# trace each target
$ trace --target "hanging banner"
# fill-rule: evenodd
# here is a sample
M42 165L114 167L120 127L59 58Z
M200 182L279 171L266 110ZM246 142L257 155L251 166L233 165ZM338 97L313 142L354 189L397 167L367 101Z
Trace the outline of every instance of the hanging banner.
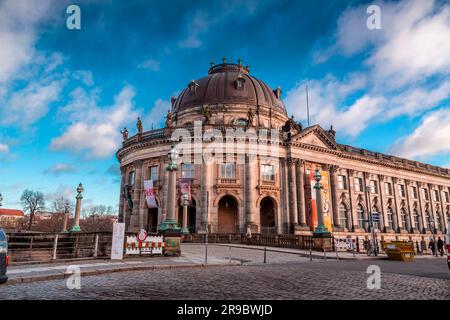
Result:
M113 226L112 246L111 247L111 260L122 260L123 258L125 230L125 223L115 223Z
M153 185L153 180L144 180L144 193L146 201L148 208L156 208L158 207L156 202L155 193Z
M189 205L191 204L191 179L187 178L180 178L179 181L179 205L182 206L184 205L184 194L187 192Z
M329 171L320 171L322 178L320 182L322 186L321 193L324 226L332 233L332 226L331 203L331 195L329 177ZM309 224L311 226L311 230L315 230L318 224L317 206L316 197L316 189L314 189L316 182L314 178L314 172L310 172L310 177L309 175L311 190L311 214Z

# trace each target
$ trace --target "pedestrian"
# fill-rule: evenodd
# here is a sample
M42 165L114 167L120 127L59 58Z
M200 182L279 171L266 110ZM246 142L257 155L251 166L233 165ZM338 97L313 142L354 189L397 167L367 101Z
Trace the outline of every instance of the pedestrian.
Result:
M436 254L435 253L436 248L435 247L435 241L434 243L433 239L431 239L428 246L431 251L432 255Z
M247 244L249 245L251 242L252 235L251 230L251 228L249 224L247 227L246 238L247 236Z
M437 249L441 256L445 255L444 254L444 244L443 240L439 237L437 243Z

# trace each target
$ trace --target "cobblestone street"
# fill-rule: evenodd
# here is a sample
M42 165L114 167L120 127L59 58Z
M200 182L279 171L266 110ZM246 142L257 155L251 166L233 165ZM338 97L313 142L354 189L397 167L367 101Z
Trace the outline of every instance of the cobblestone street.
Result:
M450 299L450 273L443 259L417 261L408 263L381 260L365 261L349 261L315 260L311 262L307 259L291 254L267 252L267 264L262 263L262 251L232 248L233 259L238 259L245 263L243 266L204 267L122 272L83 277L80 290L69 290L66 286L66 280L56 280L0 286L0 299ZM378 265L381 270L381 289L367 290L367 266L372 264ZM210 245L208 252L211 257L226 258L230 248ZM202 247L184 247L185 252L190 250L192 254L202 255Z

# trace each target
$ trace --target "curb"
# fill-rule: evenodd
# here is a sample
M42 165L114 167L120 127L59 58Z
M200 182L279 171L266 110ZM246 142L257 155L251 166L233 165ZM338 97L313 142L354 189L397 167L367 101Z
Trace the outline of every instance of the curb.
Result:
M167 265L155 265L139 266L123 267L112 269L105 269L87 270L81 272L81 276L90 276L101 275L111 273L148 270L169 269L192 268L226 267L231 266L241 266L241 263L237 262L233 262L231 263L221 264L217 263L213 264L189 264ZM51 274L30 276L26 276L14 278L9 278L7 282L1 286L13 285L25 283L29 283L42 281L57 280L61 280L69 278L73 273L59 273L57 274Z

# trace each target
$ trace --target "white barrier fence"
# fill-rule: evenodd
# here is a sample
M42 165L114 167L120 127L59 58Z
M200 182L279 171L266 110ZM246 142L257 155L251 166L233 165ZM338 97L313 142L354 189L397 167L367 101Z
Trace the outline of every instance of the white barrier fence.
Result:
M147 236L145 240L141 241L138 240L137 236L127 236L126 242L125 255L163 255L163 249L165 245L164 241L163 236Z

